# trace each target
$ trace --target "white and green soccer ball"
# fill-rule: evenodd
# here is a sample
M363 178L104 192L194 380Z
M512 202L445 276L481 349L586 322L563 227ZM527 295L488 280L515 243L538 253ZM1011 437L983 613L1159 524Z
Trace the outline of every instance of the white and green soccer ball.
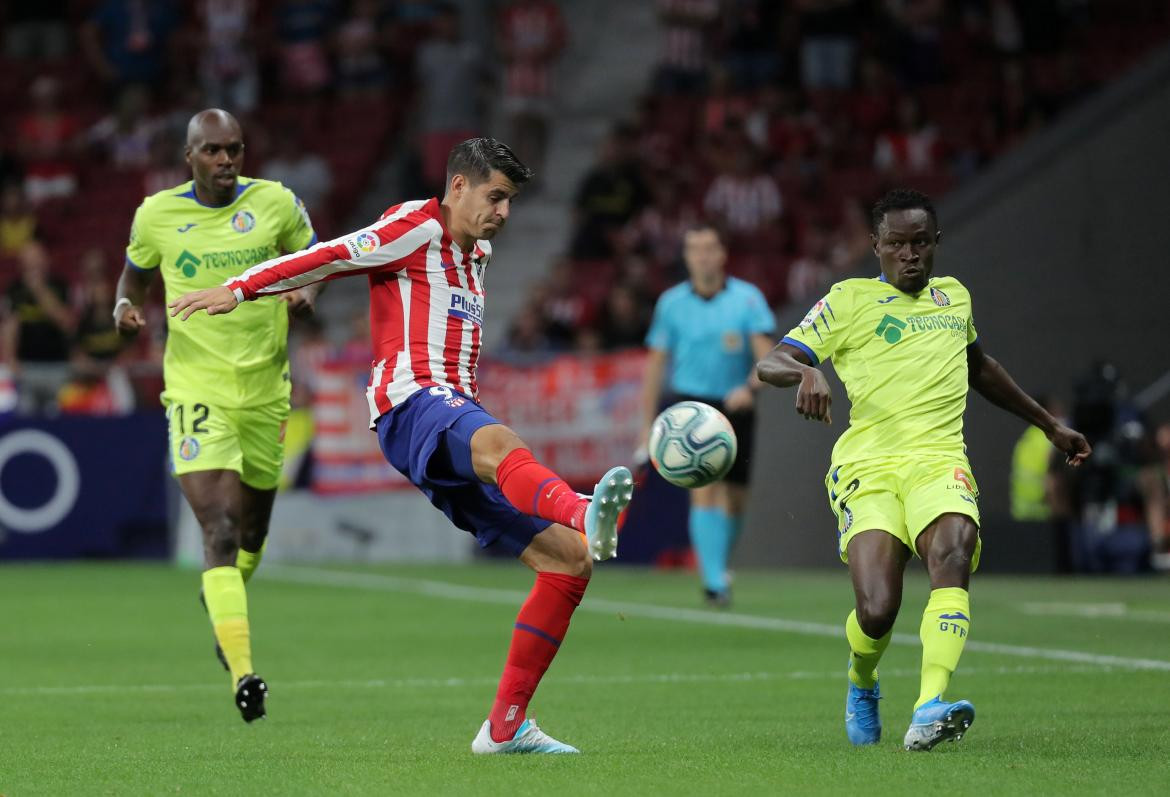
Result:
M723 414L713 407L702 402L684 401L668 407L654 419L649 438L648 452L652 464L665 480L680 487L693 488L701 487L722 479L732 467L737 454L737 440L731 424Z

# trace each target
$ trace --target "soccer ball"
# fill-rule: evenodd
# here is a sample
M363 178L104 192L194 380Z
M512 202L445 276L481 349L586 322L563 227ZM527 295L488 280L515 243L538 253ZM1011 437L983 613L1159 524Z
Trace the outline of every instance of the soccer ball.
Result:
M683 401L668 407L654 419L649 438L648 451L651 462L660 475L670 483L686 488L701 487L722 479L732 467L737 453L737 440L733 429L727 418L715 408L701 402Z

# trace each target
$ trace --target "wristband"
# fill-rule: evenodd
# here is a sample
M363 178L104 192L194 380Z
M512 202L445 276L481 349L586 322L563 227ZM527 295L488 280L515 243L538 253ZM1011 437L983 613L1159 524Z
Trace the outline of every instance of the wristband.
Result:
M112 314L115 321L117 323L119 309L124 305L129 306L133 305L132 301L127 297L119 298L113 308Z

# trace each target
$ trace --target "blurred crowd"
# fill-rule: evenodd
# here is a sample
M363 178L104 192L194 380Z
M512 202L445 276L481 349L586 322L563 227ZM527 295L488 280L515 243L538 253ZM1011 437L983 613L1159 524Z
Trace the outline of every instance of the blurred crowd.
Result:
M446 153L452 143L482 132L487 84L497 84L508 121L527 158L539 160L547 130L551 61L565 39L559 8L552 0L513 0L487 5L482 18L496 20L491 60L454 3L431 0L50 0L0 5L0 379L0 411L102 413L157 406L160 355L165 329L160 293L147 304L150 334L123 350L110 335L112 298L134 209L143 197L191 178L182 153L190 115L205 107L225 107L242 122L248 152L244 174L281 181L305 202L320 238L348 230L348 216L383 164L392 136L401 131L408 165L404 192L440 192Z
M505 356L535 359L553 352L609 350L641 344L656 294L681 278L680 233L700 217L720 224L730 248L729 272L757 283L774 306L808 303L835 280L864 268L870 256L866 206L895 182L940 194L977 172L1167 37L1170 10L1151 0L654 0L660 32L657 64L633 116L615 124L574 194L573 228L560 257L529 293L508 334ZM540 174L554 113L556 67L569 37L561 4L550 0L501 0L460 4L432 0L60 0L0 8L0 261L3 337L0 408L13 403L13 381L33 385L38 371L76 374L77 340L97 282L108 295L121 265L128 223L141 197L188 179L182 152L187 119L203 106L224 106L241 118L248 147L247 174L280 180L304 199L322 238L344 231L349 213L377 174L394 134L403 196L440 192L446 151L453 143L483 131L492 109L501 133ZM149 363L157 356L163 329L160 303L152 303L149 339L112 358ZM132 395L152 396L151 367L131 371ZM46 381L22 406L52 408ZM125 406L125 401L103 398L92 406Z
M1055 565L1061 571L1128 574L1170 569L1170 423L1150 421L1142 407L1158 397L1134 397L1116 366L1108 361L1095 362L1074 384L1069 402L1045 397L1037 398L1050 411L1084 434L1093 448L1093 454L1080 468L1067 468L1039 429L1029 427L1014 448L1011 476L1011 511L1014 519L1023 523L1051 526L1059 546Z
M1170 35L1170 6L1152 0L655 0L662 43L657 67L633 117L616 124L575 193L575 231L543 283L534 287L510 334L510 355L528 358L555 351L609 349L640 343L657 293L685 277L680 260L681 231L700 217L720 224L730 245L730 272L757 284L775 307L809 304L832 282L871 266L867 207L890 186L907 186L940 196L1025 140Z

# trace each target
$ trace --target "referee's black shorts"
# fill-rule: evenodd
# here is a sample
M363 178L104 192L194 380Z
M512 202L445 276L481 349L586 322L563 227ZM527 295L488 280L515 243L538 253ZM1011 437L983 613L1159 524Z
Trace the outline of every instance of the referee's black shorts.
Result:
M731 424L737 439L737 457L724 481L737 485L747 487L750 482L750 467L753 453L756 413L754 409L730 413L725 408L722 400L689 395L674 395L662 408L681 401L694 401L710 405L725 415Z

